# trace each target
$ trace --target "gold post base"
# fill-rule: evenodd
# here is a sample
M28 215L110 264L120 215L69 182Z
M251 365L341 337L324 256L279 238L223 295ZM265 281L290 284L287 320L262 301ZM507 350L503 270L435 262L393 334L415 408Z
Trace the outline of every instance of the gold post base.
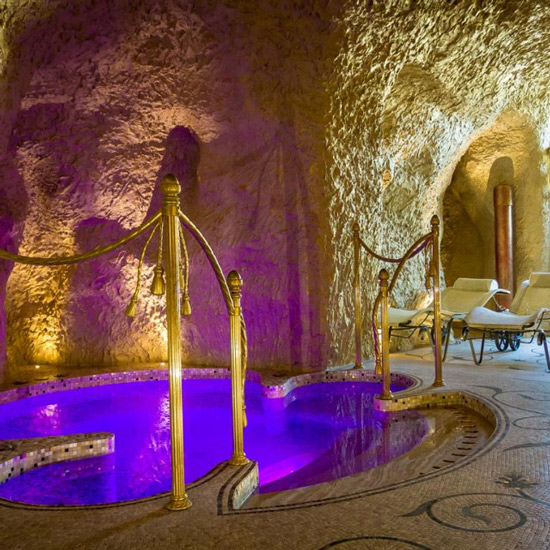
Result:
M355 363L353 369L354 370L361 370L363 369L363 365L359 363Z
M172 511L179 511L187 509L193 505L191 501L185 493L184 497L177 498L171 497L170 502L165 505L165 509Z
M248 464L250 461L246 456L242 455L237 455L233 457L229 460L229 464L235 466L240 466Z
M436 380L432 385L432 387L436 388L439 387L444 387L445 385L445 384L442 379L441 381Z
M381 400L387 401L392 400L394 399L394 395L390 392L387 396L382 395L382 394L376 397L376 399Z

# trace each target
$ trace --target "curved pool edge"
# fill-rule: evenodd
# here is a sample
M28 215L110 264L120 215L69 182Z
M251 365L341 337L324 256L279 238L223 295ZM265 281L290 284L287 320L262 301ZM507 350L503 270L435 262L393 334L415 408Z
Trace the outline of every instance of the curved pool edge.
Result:
M309 487L303 487L288 491L284 491L278 494L291 493L299 498L293 498L292 502L259 503L253 502L239 508L218 508L219 514L259 514L303 509L350 501L388 492L400 488L417 484L447 475L470 466L492 451L504 438L509 428L510 422L508 416L502 407L482 396L466 390L455 391L439 390L446 395L438 399L432 394L418 394L407 396L417 400L406 402L407 406L391 411L379 411L383 413L411 409L428 409L464 407L483 417L491 427L491 432L485 444L473 450L452 464L448 464L428 473L396 481L390 481L374 488L344 487L349 480L371 475L372 470ZM307 490L313 488L313 490L327 488L325 496L316 495L301 499L299 493L304 497ZM235 484L240 481L236 477Z
M142 370L93 374L76 377L71 377L19 386L0 392L0 404L35 396L87 387L125 383L168 380L168 369L148 369ZM247 373L247 380L261 385L263 396L270 398L277 398L285 396L298 387L322 383L339 382L362 382L381 383L381 376L370 371L352 369L298 374L287 378L278 383L263 383L261 374L252 370ZM218 498L221 513L239 510L258 485L258 465L252 460L249 466L235 470L224 462L220 463L205 475L187 485L189 490L219 478L221 472L228 470L232 472L230 478L224 482ZM63 451L56 460L35 466L108 454L114 450L114 436L110 433L104 441L94 437L100 435L91 433L48 437L36 439L61 441L60 447ZM30 504L14 500L0 499L0 504L38 510L71 510L89 508L100 509L109 507L130 505L169 497L169 493L159 493L146 497L111 503L88 505L65 505L57 506ZM231 377L229 368L197 367L188 367L183 369L183 379L226 379ZM421 385L421 380L417 377L401 373L391 373L391 382L405 387L406 392L413 391ZM100 440L111 449L106 452L97 451ZM96 453L86 453L85 444L92 445ZM64 448L75 449L73 453L64 456ZM33 456L30 454L29 464L34 468ZM0 472L4 465L0 453ZM39 452L49 452L50 449L40 449ZM25 440L8 440L19 443ZM0 482L7 481L9 477L5 480L0 477ZM31 468L25 467L22 473Z
M415 392L404 395L395 396L391 399L386 400L375 397L373 403L374 410L385 412L395 412L414 409L462 406L471 409L481 416L492 426L493 430L496 429L498 423L496 411L487 403L469 392L462 390L435 390L435 391L419 393Z
M279 383L262 384L262 393L265 397L272 398L277 398L284 397L293 390L299 387L312 384L349 381L378 383L382 383L382 375L376 374L373 371L361 369L350 369L346 370L331 370L294 375ZM421 384L421 380L414 376L407 374L393 372L390 376L390 383L402 386L408 391L417 387Z
M30 470L51 464L66 461L102 456L113 453L115 449L115 437L113 433L105 432L97 432L43 437L1 440L1 443L7 448L0 447L0 484L19 476Z
M124 383L168 380L168 369L154 368L150 369L94 374L72 377L65 377L51 381L31 383L0 391L0 405L29 397L51 393L95 386ZM306 385L331 382L358 381L380 383L382 379L380 375L368 370L351 370L333 370L299 374L287 377L279 382L274 380L271 374L248 370L246 377L247 381L258 383L262 386L262 395L269 398L277 398L284 397L295 388ZM230 369L225 367L183 367L182 372L182 379L202 379L206 378L221 379L230 379ZM408 374L398 373L391 373L391 383L403 386L409 391L419 386L421 382L419 378Z

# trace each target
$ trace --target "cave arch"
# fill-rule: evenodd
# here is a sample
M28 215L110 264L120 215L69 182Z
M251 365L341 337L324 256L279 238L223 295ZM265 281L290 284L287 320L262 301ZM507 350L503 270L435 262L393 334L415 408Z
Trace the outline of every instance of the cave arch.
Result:
M544 206L545 179L541 169L543 157L537 136L526 116L519 113L511 111L503 114L487 129L474 139L456 167L450 184L445 191L442 204L444 227L442 242L442 261L447 285L452 285L458 277L495 278L495 268L493 190L496 185L503 184L511 186L513 195L514 265L515 287L532 272L548 269L548 214Z

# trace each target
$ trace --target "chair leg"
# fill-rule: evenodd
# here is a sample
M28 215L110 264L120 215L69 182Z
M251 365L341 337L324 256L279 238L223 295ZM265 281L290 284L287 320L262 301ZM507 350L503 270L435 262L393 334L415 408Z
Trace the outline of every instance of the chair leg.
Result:
M471 350L473 359L475 364L477 365L481 365L483 358L484 347L485 341L485 334L484 332L481 341L481 346L479 358L477 358L475 350L473 343L473 339L469 340Z
M546 362L548 371L550 372L550 357L549 353L547 340L545 332L541 330L538 335L538 343L539 345L543 345L545 353Z
M443 363L446 359L448 348L450 337L451 327L451 323L448 323L444 326L446 326L445 331L444 343L444 347L442 359Z

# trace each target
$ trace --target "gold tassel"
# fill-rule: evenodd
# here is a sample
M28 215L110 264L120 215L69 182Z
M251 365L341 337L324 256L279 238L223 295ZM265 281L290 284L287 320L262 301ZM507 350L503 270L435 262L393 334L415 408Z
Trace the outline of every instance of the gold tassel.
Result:
M188 291L189 259L182 226L180 221L179 226L179 232L182 251L182 258L183 264L180 268L180 278L182 293L182 314L185 316L190 316L192 311Z
M182 298L182 314L185 316L190 316L192 312L189 297L187 293L185 293Z
M125 315L131 318L135 317L137 310L137 304L141 282L141 276L143 264L146 252L153 237L159 227L161 224L159 221L155 226L149 235L140 256L137 273L136 283L136 287L133 295L130 302L125 311Z
M161 265L157 265L154 270L154 276L151 287L151 291L153 295L162 295L165 293L164 270Z
M131 300L125 311L126 316L131 318L135 317L137 310L137 296L133 295Z

